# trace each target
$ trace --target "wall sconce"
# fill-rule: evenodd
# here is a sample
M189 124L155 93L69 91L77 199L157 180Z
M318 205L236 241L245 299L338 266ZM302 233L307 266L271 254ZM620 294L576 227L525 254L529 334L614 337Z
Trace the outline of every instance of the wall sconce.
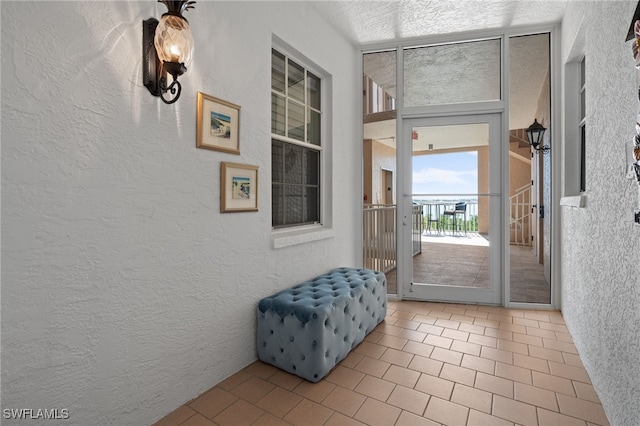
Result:
M177 78L185 72L192 58L194 43L187 20L181 15L184 11L194 8L195 1L181 0L157 0L167 6L168 11L162 15L160 22L154 18L143 20L143 83L154 96L159 96L166 104L171 104L177 101L181 92L181 85ZM167 86L167 73L173 77L171 84ZM168 100L163 95L168 92L174 97Z
M550 147L548 145L540 146L543 140L543 136L545 132L546 128L545 128L534 119L534 123L528 127L526 131L529 143L538 153L542 152L544 155L550 151Z

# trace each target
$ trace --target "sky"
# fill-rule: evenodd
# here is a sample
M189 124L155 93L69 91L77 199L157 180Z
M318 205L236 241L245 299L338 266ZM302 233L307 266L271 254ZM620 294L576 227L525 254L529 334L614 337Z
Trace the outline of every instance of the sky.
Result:
M477 152L463 152L461 153L435 154L418 156L413 156L413 188L412 190L414 194L473 194L478 192L477 163Z

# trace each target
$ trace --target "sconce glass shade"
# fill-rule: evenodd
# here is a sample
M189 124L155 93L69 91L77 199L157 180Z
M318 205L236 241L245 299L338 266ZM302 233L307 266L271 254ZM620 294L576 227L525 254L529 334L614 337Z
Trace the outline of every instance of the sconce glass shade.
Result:
M185 72L192 59L194 43L188 23L183 17L170 14L164 14L157 26L154 39L154 43L158 57L162 62L167 63L180 64L181 66L177 68L177 76Z
M542 143L544 134L546 129L542 125L537 122L537 119L534 119L534 123L528 127L526 131L528 139L529 144L536 150L544 149L546 153L549 149L548 145L541 148L538 148L541 143Z
M527 134L530 145L537 146L542 140L542 138L546 129L536 121L538 120L534 118L534 123L527 128Z
M181 85L177 78L185 73L192 59L194 44L188 21L182 16L182 12L194 8L195 0L157 0L167 6L168 11L162 15L160 22L154 18L143 20L142 49L143 71L142 75L143 83L153 96L158 96L167 104L175 103L181 95ZM167 74L171 74L172 80L168 81ZM168 92L172 97L164 97Z

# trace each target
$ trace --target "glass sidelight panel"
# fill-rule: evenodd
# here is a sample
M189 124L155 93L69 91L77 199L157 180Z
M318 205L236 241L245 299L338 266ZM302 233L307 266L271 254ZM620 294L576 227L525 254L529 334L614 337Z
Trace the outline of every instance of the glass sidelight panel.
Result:
M510 103L509 126L510 130L509 153L509 228L510 302L551 304L551 294L550 254L551 248L550 215L544 213L550 211L551 203L551 158L554 150L544 155L532 150L528 145L525 130L535 119L549 130L551 126L550 89L550 34L545 33L510 38ZM547 130L543 144L553 145L548 138L551 132Z
M363 110L364 114L363 165L363 253L364 267L385 272L388 286L387 291L391 294L397 294L398 240L397 211L398 197L396 193L397 175L397 160L395 101L396 91L396 51L390 51L363 54Z
M384 112L395 111L396 107L396 93L397 89L396 80L396 70L397 54L395 50L389 51L363 54L363 109L365 117L365 123L367 123L367 115ZM393 129L393 134L387 134L384 136L395 136L395 129Z

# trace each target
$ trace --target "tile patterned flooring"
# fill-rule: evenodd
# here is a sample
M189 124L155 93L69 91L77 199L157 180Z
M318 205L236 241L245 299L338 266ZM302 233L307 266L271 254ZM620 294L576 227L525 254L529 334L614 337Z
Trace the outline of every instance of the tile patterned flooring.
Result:
M607 425L608 421L559 311L513 309L484 306L405 301L391 301L384 321L321 381L313 384L263 363L256 361L157 422L156 426L235 425L447 425L523 425L578 426Z
M532 254L531 247L518 246L510 245L510 265L511 299L513 302L550 303L550 287L546 279L544 271L544 265L540 264Z
M414 282L442 285L451 285L481 288L489 288L488 247L470 244L474 239L483 239L478 233L473 237L470 232L469 236L458 236L460 244L454 243L439 243L432 239L422 241L422 253L413 257ZM544 275L544 268L531 253L531 247L510 245L511 301L516 302L541 303L546 304L550 303L550 287ZM386 273L388 285L388 291L391 295L396 293L396 269Z

